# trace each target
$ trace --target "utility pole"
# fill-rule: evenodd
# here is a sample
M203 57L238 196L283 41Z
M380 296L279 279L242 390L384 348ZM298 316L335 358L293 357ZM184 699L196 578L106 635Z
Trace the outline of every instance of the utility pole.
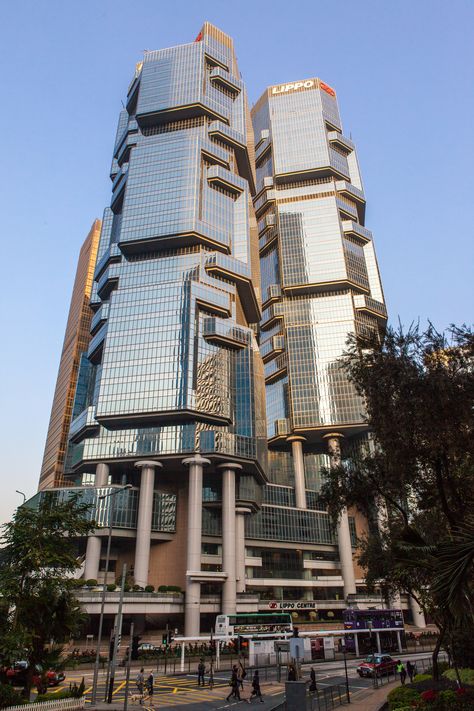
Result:
M100 659L100 652L106 596L107 587L106 583L109 565L113 525L114 521L116 495L123 490L132 488L132 484L127 484L112 490L98 497L98 500L104 500L110 497L109 521L109 525L105 565L104 579L102 591L99 624L97 640L96 656L94 668L91 703L90 706L95 706L96 702Z
M107 699L107 703L111 704L112 700L113 690L115 678L115 672L118 649L121 636L122 626L122 612L124 591L126 576L126 571L127 567L125 562L122 569L122 575L120 596L119 603L115 636L112 660L111 665L110 678Z
M127 711L128 707L129 684L130 678L131 656L134 632L134 624L132 621L130 628L130 634L128 651L127 658L126 678L125 689L125 697L124 702L123 711Z

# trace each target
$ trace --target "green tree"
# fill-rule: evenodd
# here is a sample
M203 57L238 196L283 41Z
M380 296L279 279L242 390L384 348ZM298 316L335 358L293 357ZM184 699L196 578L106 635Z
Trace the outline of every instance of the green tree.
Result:
M35 666L39 665L46 671L49 666L58 662L59 650L53 645L62 643L78 633L84 620L84 616L73 593L75 587L73 575L79 565L77 555L77 538L85 536L94 527L89 515L89 506L81 503L75 497L64 503L58 504L54 496L45 496L37 509L26 506L18 508L11 522L3 526L0 542L2 546L0 565L0 597L3 608L0 624L0 665L8 665L19 659L24 659L29 662L26 693L30 690Z
M413 594L440 628L440 643L450 644L457 657L456 639L461 629L468 630L473 641L474 621L471 604L473 584L472 530L466 529L474 502L474 335L467 327L452 327L441 335L431 325L425 332L413 325L408 331L388 329L383 341L373 335L362 339L351 338L342 366L364 400L371 436L361 451L338 467L327 471L321 495L334 521L344 506L356 506L369 519L369 535L360 542L359 561L367 569L367 586L381 585L387 597L397 591ZM433 663L436 671L438 647L435 651Z

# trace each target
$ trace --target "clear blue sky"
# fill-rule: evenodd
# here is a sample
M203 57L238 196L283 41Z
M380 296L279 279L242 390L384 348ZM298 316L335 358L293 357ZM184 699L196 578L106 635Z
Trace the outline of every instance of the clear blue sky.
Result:
M192 41L206 18L234 37L240 68L253 103L267 85L316 75L336 88L346 133L356 141L368 201L366 225L373 230L391 321L430 318L437 327L472 321L473 289L473 154L474 134L473 47L474 3L470 0L354 0L342 2L261 0L195 2L191 0L20 0L0 3L0 48L2 81L0 200L2 241L2 400L0 429L2 441L0 521L8 519L20 499L17 488L32 496L36 489L78 252L94 218L100 217L110 198L109 169L117 118L136 61L140 60L144 49L156 49Z

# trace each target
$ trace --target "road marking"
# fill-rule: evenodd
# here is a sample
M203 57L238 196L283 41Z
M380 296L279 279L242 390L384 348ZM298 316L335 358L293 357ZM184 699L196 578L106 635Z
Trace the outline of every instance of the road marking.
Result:
M126 681L122 681L117 688L113 691L113 695L117 694L126 684Z

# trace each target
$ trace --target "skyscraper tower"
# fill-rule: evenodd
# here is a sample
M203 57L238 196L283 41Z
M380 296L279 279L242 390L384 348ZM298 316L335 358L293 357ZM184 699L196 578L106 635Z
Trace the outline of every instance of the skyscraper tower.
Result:
M270 501L290 499L295 507L302 510L318 508L317 494L321 483L321 468L335 465L367 436L363 404L339 363L349 335L383 330L387 316L371 233L365 226L365 198L354 144L343 134L335 90L317 78L268 87L252 110L256 147L256 195L254 200L259 230L263 311L260 342L265 365L270 484L265 497ZM356 593L356 578L353 565L348 514L344 511L337 530L340 569L344 584L344 596Z
M127 480L136 487L120 505L122 520L130 514L137 531L133 546L118 528L114 536L117 560L128 560L136 585L174 584L186 588L186 633L199 633L200 583L213 585L222 595L222 610L236 613L236 559L245 555L242 533L236 550L235 521L241 509L251 511L258 506L259 484L265 481L266 457L263 368L253 328L260 318L258 243L251 196L254 191L253 135L245 91L238 70L231 38L206 22L194 43L146 53L129 87L126 107L120 114L111 172L112 200L104 214L91 305L95 312L91 329L93 336L88 351L89 397L71 426L70 478L80 484L93 479L97 488ZM201 571L203 475L206 491L217 490L223 506L214 512L216 525L223 527L221 571ZM102 556L99 531L87 541L86 577L97 578Z
M100 220L95 220L87 237L82 246L80 251L59 368L50 419L41 470L39 488L59 486L64 483L64 475L65 461L68 444L69 427L74 416L73 407L81 361L85 356L90 338L90 327L93 313L90 307L90 299L101 226Z

